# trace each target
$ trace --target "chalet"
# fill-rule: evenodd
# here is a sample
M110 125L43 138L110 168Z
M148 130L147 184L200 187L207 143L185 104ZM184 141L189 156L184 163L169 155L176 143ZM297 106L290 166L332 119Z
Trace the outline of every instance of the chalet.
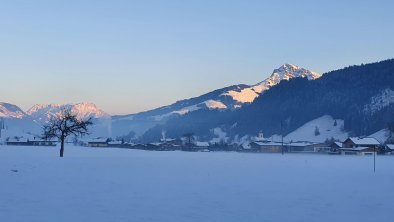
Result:
M20 137L11 137L7 139L6 142L7 145L16 146L31 146L32 144L29 140L28 138Z
M210 146L209 142L204 142L196 141L195 144L196 147L203 148L208 148Z
M330 145L326 143L315 143L313 144L314 150L314 152L323 153L330 153L331 151L332 150Z
M195 145L193 148L196 150L194 151L202 151L209 152L209 148L210 146L209 142L205 142L197 141L196 140Z
M288 152L317 152L316 148L314 148L318 145L317 143L307 142L291 142L293 143L288 143L287 146Z
M183 142L181 139L177 139L165 138L166 139L161 139L160 141L161 143L175 146L180 146L184 143Z
M109 141L108 143L108 147L122 147L123 144L125 144L121 141Z
M107 138L97 138L95 139L89 140L88 142L88 146L91 147L108 147L108 145L109 139Z
M375 138L369 137L360 138L358 137L350 137L344 141L342 146L344 147L340 148L342 154L345 155L353 154L360 155L371 155L375 154L378 150L381 144Z
M280 153L282 152L282 148L285 149L286 149L285 143L283 147L282 145L283 144L279 142L263 141L255 141L250 143L250 147L249 151L269 153Z
M330 149L330 153L329 151L328 154L337 154L335 155L341 154L341 150L339 149L343 148L343 144L340 142L333 142L329 145Z
M394 155L394 144L386 144L386 146L388 150L390 153L390 154Z
M161 146L160 150L165 150L170 151L177 150L181 150L181 149L183 142L181 139L174 139L166 138L165 140L161 139Z
M369 137L362 137L364 138L356 137L350 137L343 142L343 147L346 148L365 147L374 148L378 148L381 144L375 138Z
M35 137L32 139L28 141L32 144L30 145L37 146L56 146L56 145L58 141L55 139L53 139L47 140Z
M330 147L333 149L338 149L343 147L343 143L339 142L335 142L331 143Z

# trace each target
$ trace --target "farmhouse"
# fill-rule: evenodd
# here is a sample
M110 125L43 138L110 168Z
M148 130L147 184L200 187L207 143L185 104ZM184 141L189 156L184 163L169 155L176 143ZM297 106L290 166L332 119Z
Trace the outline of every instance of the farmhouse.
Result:
M343 142L343 147L339 149L341 150L341 154L346 155L350 155L354 154L359 155L372 155L378 151L380 145L381 145L375 138L369 137L359 138L361 137L350 137Z
M282 152L282 148L285 149L285 143L282 147L282 143L278 142L264 141L257 141L250 143L250 151L260 152L269 153L278 153Z
M330 148L330 152L329 150L328 154L333 154L338 155L336 154L341 154L341 150L339 149L343 148L343 143L341 142L334 141L336 142L332 142L329 146Z
M97 139L93 139L89 141L88 142L88 146L91 147L108 147L108 145L109 139L107 138L95 138Z
M196 151L209 151L210 144L208 143L210 142L205 142L197 141L194 143L193 150Z
M56 139L46 140L39 138L35 137L32 139L28 141L32 144L30 145L37 146L56 146L56 144L58 141Z
M289 152L317 152L316 148L318 144L317 143L305 142L293 142L288 144L287 143L288 151Z
M11 137L6 140L6 144L8 145L25 146L31 146L32 144L29 140L28 138L20 137Z
M364 138L356 137L350 137L343 142L343 147L346 148L365 147L374 148L378 148L381 144L375 138L369 137L362 137Z
M121 147L124 143L121 141L109 141L108 143L108 147Z
M390 153L390 154L394 154L394 144L386 144L386 146L388 150Z

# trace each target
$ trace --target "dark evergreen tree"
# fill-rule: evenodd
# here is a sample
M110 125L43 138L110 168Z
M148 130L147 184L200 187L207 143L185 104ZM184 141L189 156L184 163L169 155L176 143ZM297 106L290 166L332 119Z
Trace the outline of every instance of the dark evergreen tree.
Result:
M315 137L316 136L320 135L320 132L318 127L316 125L314 133Z

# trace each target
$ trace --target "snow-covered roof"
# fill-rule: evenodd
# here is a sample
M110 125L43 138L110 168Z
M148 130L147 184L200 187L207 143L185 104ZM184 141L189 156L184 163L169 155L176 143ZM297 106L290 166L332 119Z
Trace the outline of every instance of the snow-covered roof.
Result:
M290 143L286 145L293 146L299 146L302 147L303 146L314 145L318 143L304 142L293 142L295 143Z
M107 143L110 145L118 145L122 144L122 141L111 141Z
M339 142L335 142L335 144L339 147L343 147L343 143Z
M390 133L389 135L389 130L387 129L383 129L381 130L376 132L368 136L369 137L375 138L376 139L381 143L383 144L389 137Z
M149 143L149 145L159 146L163 144L159 142L152 142L154 143Z
M354 144L359 145L380 145L379 140L378 142L375 138L369 137L360 138L358 137L350 137L347 139L350 139Z
M7 142L27 142L28 140L28 138L20 137L21 138L10 137Z
M281 146L282 144L281 142L277 142L265 141L256 141L251 143L254 143L260 146L273 146L278 145L276 146ZM282 145L286 145L285 143Z
M89 143L106 143L108 139L106 138L95 138L97 139L92 139L87 142Z
M58 140L53 138L51 139L44 139L37 137L33 137L35 138L29 139L29 141L36 142L57 142Z
M195 144L197 147L209 147L209 143L208 142L204 142L196 141Z
M146 144L140 143L132 143L129 145L134 146L146 146Z
M394 144L388 144L386 145L390 150L394 150Z

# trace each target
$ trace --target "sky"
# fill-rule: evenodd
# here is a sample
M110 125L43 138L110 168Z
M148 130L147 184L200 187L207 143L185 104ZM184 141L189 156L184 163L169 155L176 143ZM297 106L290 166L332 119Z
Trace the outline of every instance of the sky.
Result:
M170 104L178 100L195 97L216 89L236 84L256 84L269 76L273 70L285 63L291 63L321 73L357 64L374 62L394 57L394 12L394 1L317 1L284 1L178 0L153 1L86 0L42 1L0 0L0 101L15 104L25 110L38 103L64 103L93 102L101 109L111 114L130 114Z

